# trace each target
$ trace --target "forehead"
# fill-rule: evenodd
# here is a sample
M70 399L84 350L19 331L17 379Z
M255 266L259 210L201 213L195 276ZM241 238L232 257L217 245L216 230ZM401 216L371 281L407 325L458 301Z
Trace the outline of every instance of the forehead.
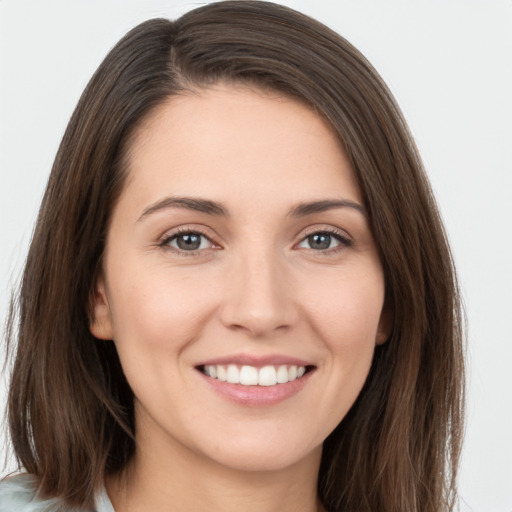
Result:
M146 195L147 201L155 199L154 195L165 194L206 196L219 201L232 200L249 195L253 198L266 196L267 201L276 197L283 201L296 197L300 200L316 199L320 196L342 194L356 201L362 201L359 186L342 145L330 125L306 105L282 95L238 86L218 86L174 96L155 110L142 124L133 137L129 148L127 189L137 190L139 196Z

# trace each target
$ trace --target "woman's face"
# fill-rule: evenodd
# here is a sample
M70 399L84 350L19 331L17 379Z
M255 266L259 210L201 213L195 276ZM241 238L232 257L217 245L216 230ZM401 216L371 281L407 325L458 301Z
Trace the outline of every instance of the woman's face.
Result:
M288 98L252 90L222 86L176 96L157 109L137 132L130 151L127 182L112 215L102 273L95 290L95 320L90 329L98 338L113 339L135 397L138 448L159 457L178 453L238 469L277 470L319 455L323 441L350 409L367 376L376 344L384 342L388 330L381 319L384 297L384 279L378 253L364 209L361 191L344 151L330 127L308 107Z

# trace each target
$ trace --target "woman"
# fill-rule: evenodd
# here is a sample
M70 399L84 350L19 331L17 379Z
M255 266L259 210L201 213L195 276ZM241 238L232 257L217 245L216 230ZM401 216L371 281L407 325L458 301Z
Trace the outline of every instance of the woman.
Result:
M175 22L154 19L136 27L110 52L85 90L59 149L41 209L25 270L19 301L19 331L9 399L10 434L20 465L30 475L5 480L0 488L1 510L23 510L21 506L70 510L209 510L446 511L453 506L462 421L462 348L457 286L447 242L421 162L396 104L375 71L351 45L321 24L287 8L264 2L236 1L208 5L190 12Z

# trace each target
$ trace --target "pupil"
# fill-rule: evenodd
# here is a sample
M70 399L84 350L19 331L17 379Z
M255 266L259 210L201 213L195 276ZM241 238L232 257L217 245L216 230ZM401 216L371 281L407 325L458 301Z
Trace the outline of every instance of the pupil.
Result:
M308 237L309 239L309 243L311 248L319 250L321 249L325 249L329 248L331 240L331 236L327 234L315 234Z
M177 244L180 249L187 250L194 250L199 248L201 243L200 236L195 234L185 234L177 237Z

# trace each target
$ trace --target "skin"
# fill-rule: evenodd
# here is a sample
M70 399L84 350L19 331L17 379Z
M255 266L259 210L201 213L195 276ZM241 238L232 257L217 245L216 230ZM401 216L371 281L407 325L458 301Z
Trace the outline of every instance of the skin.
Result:
M130 148L127 184L112 214L101 275L95 287L93 335L115 341L126 376L135 394L137 453L126 471L109 479L107 488L117 512L195 510L224 511L320 511L316 495L316 483L323 441L343 418L358 395L367 376L376 344L385 342L390 330L383 312L384 278L377 250L364 209L361 191L344 150L329 125L303 104L288 98L242 87L221 85L173 97L158 108L139 128ZM250 406L232 401L211 388L196 366L203 361L242 353L250 356L284 355L308 361L314 368L302 390L274 405ZM161 200L177 197L200 198L221 204L227 215L218 215L177 205L162 207ZM342 199L362 207L344 206L298 215L289 213L301 203ZM178 247L177 230L202 233L200 249L188 252ZM310 234L334 231L327 248L312 247Z

